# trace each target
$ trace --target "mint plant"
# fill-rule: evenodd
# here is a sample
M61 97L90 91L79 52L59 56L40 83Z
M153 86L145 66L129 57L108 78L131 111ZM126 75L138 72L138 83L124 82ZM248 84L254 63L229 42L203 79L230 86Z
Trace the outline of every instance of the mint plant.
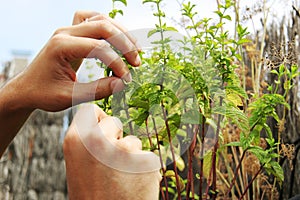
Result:
M259 84L255 83L255 93L246 90L245 61L242 55L244 47L250 43L248 30L240 24L237 12L232 18L232 10L238 12L237 2L230 0L219 2L214 18L198 19L197 6L189 1L184 1L181 5L181 14L185 21L184 29L189 33L179 41L175 40L167 34L177 32L176 28L166 23L166 16L162 6L163 0L143 0L143 4L151 4L155 10L153 14L157 19L154 29L148 31L148 37L160 36L153 43L153 48L147 52L141 52L142 66L131 70L133 81L127 85L125 90L98 102L99 106L107 112L119 117L124 124L124 134L137 135L142 141L144 150L154 151L160 158L162 179L160 199L215 199L219 198L242 199L246 196L262 198L265 193L255 188L264 181L275 186L283 182L284 176L279 162L281 157L281 129L275 139L267 120L272 118L282 127L285 122L285 116L279 116L276 110L280 107L285 110L289 109L288 98L289 92L293 86L293 80L299 76L298 67L295 63L282 62L271 67L270 73L279 78L272 84L268 85L267 89L262 93L256 92L264 88L258 88ZM124 12L115 6L116 0L112 0L113 6L109 16L113 17ZM235 33L231 34L226 25L234 21L235 27ZM112 76L112 71L99 62L99 66L104 67L106 76ZM171 48L173 42L180 44L180 50L175 51ZM262 176L275 177L266 180L262 180ZM126 0L118 0L126 6ZM256 74L252 78L257 81ZM260 69L264 63L259 63ZM280 93L283 87L284 92ZM272 59L267 62L272 63Z

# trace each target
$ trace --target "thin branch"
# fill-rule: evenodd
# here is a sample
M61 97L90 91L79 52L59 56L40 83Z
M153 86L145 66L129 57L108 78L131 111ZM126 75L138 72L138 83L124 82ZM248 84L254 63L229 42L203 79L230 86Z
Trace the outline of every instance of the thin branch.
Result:
M263 166L262 164L260 168L258 171L255 175L251 180L245 189L242 195L239 199L240 200L242 200L245 195L249 189L253 182L257 177L262 170L265 164L264 162Z
M237 175L243 160L246 154L246 150L247 151L246 149L244 152L243 150L243 153L239 162L235 170L233 179L232 180L229 189L228 187L228 192L226 194L227 197L231 191L232 188L234 184L237 177Z
M172 144L172 140L171 131L168 122L168 120L165 108L163 102L161 102L161 106L163 114L165 124L168 136L168 137L170 148L171 153L173 162L174 174L175 172L176 187L178 196L178 200L181 200L181 196L180 183L179 177L177 169L176 159L173 145Z
M160 146L159 140L158 133L156 126L156 123L154 117L152 117L153 124L156 137L157 143L157 147L159 154L160 161L161 165L161 167L163 174L163 178L166 189L166 193L165 197L162 188L161 190L162 196L164 200L169 200L168 189L168 184L167 179L165 175L165 170L163 162L162 157Z

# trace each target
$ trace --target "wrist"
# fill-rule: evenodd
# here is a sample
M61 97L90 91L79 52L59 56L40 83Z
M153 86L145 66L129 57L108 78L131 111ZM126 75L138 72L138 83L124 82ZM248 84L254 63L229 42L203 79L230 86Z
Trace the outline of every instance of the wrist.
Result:
M22 74L19 74L19 75L9 81L1 88L0 87L0 92L1 96L0 101L1 110L5 109L7 113L8 112L10 113L17 112L21 112L30 113L34 111L34 108L31 107L29 103L29 98L27 98L31 95L27 93L27 89L25 84L23 83L22 79Z

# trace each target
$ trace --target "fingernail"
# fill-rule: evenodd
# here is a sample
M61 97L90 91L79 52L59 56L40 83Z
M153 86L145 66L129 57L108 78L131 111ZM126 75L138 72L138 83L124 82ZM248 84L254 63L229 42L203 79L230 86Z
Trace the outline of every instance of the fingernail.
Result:
M115 124L119 129L123 131L123 125L119 118L116 117L112 117Z
M113 80L111 83L111 85L112 93L114 93L119 92L123 90L125 86L122 80L120 79L115 79L117 80Z
M135 65L137 66L141 65L141 59L138 53L135 60Z
M122 79L129 83L130 82L132 82L132 76L130 72L129 72L123 76Z

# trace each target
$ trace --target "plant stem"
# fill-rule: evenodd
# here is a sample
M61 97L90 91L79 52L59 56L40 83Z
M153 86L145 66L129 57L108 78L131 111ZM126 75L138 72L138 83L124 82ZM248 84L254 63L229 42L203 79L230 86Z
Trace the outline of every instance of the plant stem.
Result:
M194 199L194 181L193 176L194 178L193 169L193 158L194 152L196 145L197 134L199 129L199 126L197 126L195 132L193 132L193 127L191 131L193 133L193 137L192 142L188 150L188 173L187 178L186 195L186 199L189 199L190 193L191 191L192 193L192 199Z
M217 177L217 158L216 160L217 155L217 151L219 147L219 138L221 123L221 116L222 115L218 114L217 128L216 131L215 142L212 153L212 187L213 192L212 197L213 200L215 200L217 195L216 193L217 185L216 187ZM223 97L220 97L220 104L219 102L220 107L222 107Z
M245 195L255 179L256 179L259 174L262 170L265 164L264 162L263 166L262 164L260 168L255 175L251 180L245 189L242 195L239 199L240 200L242 200Z
M157 10L159 14L158 15L159 22L160 32L160 37L161 37L160 39L162 43L160 44L162 44L161 48L162 46L162 51L163 55L164 65L166 64L166 57L165 52L164 37L164 30L162 28L163 24L162 23L162 18L160 14L161 12L160 6L160 2L159 2L155 5L157 6Z
M128 104L126 102L126 96L125 91L123 97L124 108L126 115L127 119L130 119L129 110L128 112L129 107L128 109ZM131 120L128 124L130 129L130 135L133 135L134 133L133 128Z
M201 140L201 144L200 157L199 155L200 159L200 165L199 163L200 168L200 170L199 174L200 172L199 187L199 199L202 200L202 195L203 179L203 162L204 150L204 146L205 130L205 121L203 118L202 122L201 137L200 135Z
M145 121L147 136L149 141L150 149L153 149L153 144L149 131L148 122L148 118L150 117L147 117Z
M243 153L239 162L234 172L234 176L232 180L229 188L227 194L226 192L226 196L228 196L234 184L237 177L237 175L243 160L245 156L247 150L243 151Z
M161 105L161 106L163 114L165 124L168 136L168 140L170 147L171 154L172 156L174 172L175 173L176 187L178 196L178 200L181 200L181 196L180 183L179 177L177 169L176 159L173 145L172 144L172 137L170 128L168 122L167 114L162 100Z
M163 178L166 189L166 194L165 196L163 192L161 189L162 197L164 197L164 199L169 200L168 189L168 184L167 179L165 175L165 170L162 158L161 152L159 139L157 130L156 125L156 123L154 117L152 117L153 124L156 137L157 143L157 148L159 153L160 163L161 163L161 167L163 174Z

